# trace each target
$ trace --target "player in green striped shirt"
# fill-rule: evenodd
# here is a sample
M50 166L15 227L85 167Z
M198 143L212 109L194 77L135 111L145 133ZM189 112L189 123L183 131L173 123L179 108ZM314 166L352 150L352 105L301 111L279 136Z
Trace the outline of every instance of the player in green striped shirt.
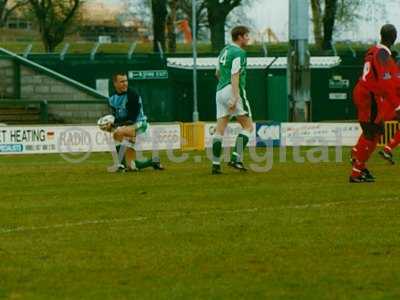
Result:
M222 141L225 130L231 118L235 117L242 127L242 130L238 136L228 165L236 169L243 171L247 170L243 165L243 155L244 149L247 145L253 129L252 117L250 107L246 95L246 71L247 61L246 52L242 49L249 43L249 28L242 26L236 26L231 32L233 43L224 47L219 56L216 75L219 80L217 88L216 99L217 124L212 147L213 153L212 174L221 174L221 167L220 159L222 151Z

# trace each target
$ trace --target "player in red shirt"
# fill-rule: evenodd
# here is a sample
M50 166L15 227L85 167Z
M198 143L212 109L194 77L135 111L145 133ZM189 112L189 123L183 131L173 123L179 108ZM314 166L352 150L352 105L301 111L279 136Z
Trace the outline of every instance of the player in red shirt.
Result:
M390 48L396 40L397 36L397 30L392 24L386 24L381 29L381 43L370 48L365 57L364 71L353 91L353 100L358 112L358 120L362 129L362 133L356 145L352 150L352 171L349 180L352 183L372 182L376 180L366 167L366 163L376 148L378 141L384 130L383 119L383 104L385 100L394 103L398 103L397 90L398 81L397 74L397 66L395 62L392 58Z
M380 156L392 164L395 164L392 153L393 149L397 147L400 143L400 130L398 130L392 138L384 148L383 150L379 151ZM389 121L400 120L400 103L392 103L388 101L385 101L384 117L384 121ZM392 54L393 59L396 61L398 68L397 78L400 78L400 67L399 62L397 59L398 53L395 51L393 51Z

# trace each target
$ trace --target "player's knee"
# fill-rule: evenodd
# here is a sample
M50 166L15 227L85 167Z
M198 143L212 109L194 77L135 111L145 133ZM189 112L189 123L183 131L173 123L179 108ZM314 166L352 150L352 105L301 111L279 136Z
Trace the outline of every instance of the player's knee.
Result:
M123 146L124 144L127 148L128 149L135 151L134 150L136 149L135 142L131 140L126 139L124 140L123 141Z
M373 124L373 130L372 128L373 133L373 137L375 138L379 136L384 134L384 124L382 123L378 124Z
M383 124L367 123L361 123L361 125L363 132L364 137L369 140L374 140L377 136L382 135L384 132L384 128Z
M122 141L123 137L120 131L118 130L114 132L113 136L114 140L121 141Z
M361 122L363 123L360 123L363 133L364 137L369 140L372 140L374 137L374 132L372 124L373 126L373 124L365 122Z
M215 128L215 133L219 135L223 136L226 128L229 121L229 119L228 117L224 117L217 120L217 124Z
M248 132L251 133L255 130L254 129L253 123L250 118L242 125L244 125L243 127L243 131L244 130Z
M243 128L250 133L252 133L254 130L254 126L252 122L250 122L246 128Z

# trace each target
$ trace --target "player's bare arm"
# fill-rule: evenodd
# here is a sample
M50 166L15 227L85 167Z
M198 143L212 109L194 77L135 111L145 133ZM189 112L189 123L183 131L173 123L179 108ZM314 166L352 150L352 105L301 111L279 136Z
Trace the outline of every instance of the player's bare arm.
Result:
M215 73L215 77L217 78L218 81L220 78L220 72L218 68Z

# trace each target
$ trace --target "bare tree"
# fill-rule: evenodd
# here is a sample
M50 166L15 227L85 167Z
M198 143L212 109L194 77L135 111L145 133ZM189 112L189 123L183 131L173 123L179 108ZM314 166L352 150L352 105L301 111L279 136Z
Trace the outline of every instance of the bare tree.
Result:
M208 17L208 21L211 34L211 40L212 48L215 52L221 49L225 46L225 26L227 17L230 12L236 7L242 4L242 0L204 0L206 4Z
M320 49L328 50L332 48L332 41L334 28L335 24L338 0L325 0L324 4L321 0L311 0L312 15L313 27L316 44Z
M229 12L225 11L226 14L225 21L221 20L224 24L219 26L211 26L209 22L210 20L208 15L208 11L214 7L216 7L215 1L209 4L209 0L198 0L196 10L197 24L196 29L196 35L199 39L200 36L208 36L208 34L204 34L206 29L211 31L211 36L225 36L225 32L227 27L231 28L232 26L240 24L250 26L248 27L254 26L254 22L246 13L246 8L255 3L260 0L241 0L236 2L241 4L239 5L233 4L233 0L231 3L231 8L232 8ZM190 24L192 24L192 0L179 0L179 8L183 15L188 19ZM223 35L220 31L219 34L215 32L216 28L220 30L223 26ZM220 4L224 4L222 0L216 1ZM229 8L226 6L228 2L226 0L224 9ZM222 46L225 42L224 40L219 42ZM222 11L222 6L218 8ZM214 13L218 14L218 11Z
M44 45L46 52L54 52L55 48L63 41L68 30L72 25L74 17L83 1L81 0L60 0L56 1L50 0L29 0L38 23L42 41Z
M154 43L153 48L155 52L159 50L158 44L159 42L164 50L166 47L166 42L168 42L168 50L173 53L176 49L176 29L178 21L187 20L192 28L192 0L124 0L126 9L131 13L141 19L145 17L147 11L151 11L151 18L153 22L153 27ZM227 17L232 10L240 5L248 5L256 0L244 0L196 0L196 14L197 24L196 36L199 37L199 34L204 32L207 27L211 32L211 39L214 50L222 48L225 43L225 30ZM243 9L239 9L236 16L232 16L232 24L238 23L244 16L238 17L243 13Z
M169 0L168 3L168 12L166 25L167 29L168 50L171 54L176 52L176 30L177 12L178 0Z
M351 29L357 25L357 21L361 19L372 18L371 13L364 15L361 12L365 10L369 10L381 16L385 15L385 4L392 2L392 0L388 0L384 2L380 0L371 0L367 1L363 0L311 0L312 20L314 36L317 47L324 50L330 50L332 47L332 42L335 31L336 33L341 29Z
M19 8L27 4L29 0L19 0L15 1L5 0L0 0L0 28L4 27L8 20L8 19L12 14L15 11Z
M311 0L312 18L313 29L315 41L316 45L320 48L322 48L323 33L322 30L322 17L323 19L322 5L321 0Z
M208 28L208 20L206 4L204 0L201 0L196 2L196 37L200 38L199 37L200 33L207 28ZM192 28L193 28L192 23L192 0L178 0L178 13L184 18L188 20L191 27Z
M124 20L128 19L138 19L148 26L151 26L152 21L151 4L151 0L122 0L123 8L123 12L118 16Z
M235 26L240 25L244 25L251 28L255 28L256 26L254 18L250 18L252 17L247 13L246 8L248 8L250 3L249 1L242 1L243 3L239 6L233 9L228 16L226 22L225 28L230 29ZM254 0L250 2L253 4L255 3L259 0Z
M166 48L166 42L168 38L168 49L173 52L175 51L176 47L175 25L178 2L180 0L123 0L124 13L119 16L125 19L128 18L134 18L139 19L150 26L152 26L153 36L153 51L159 52L159 43L164 51ZM167 35L165 34L167 29Z
M152 14L153 26L153 52L159 52L159 42L164 51L166 47L166 37L165 33L166 23L166 18L168 13L167 8L167 0L152 0L151 3Z

